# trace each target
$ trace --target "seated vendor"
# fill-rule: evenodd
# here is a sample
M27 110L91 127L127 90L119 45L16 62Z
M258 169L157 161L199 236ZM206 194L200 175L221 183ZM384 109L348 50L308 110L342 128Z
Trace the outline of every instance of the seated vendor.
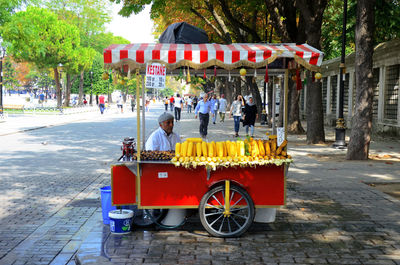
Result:
M174 121L174 117L170 114L165 112L158 118L159 125L160 127L152 133L146 142L145 149L151 151L164 151L175 150L175 146L177 142L180 142L180 138L177 134L173 132ZM168 226L175 226L183 223L186 213L186 209L169 209L167 215L161 221L162 224Z
M152 133L146 142L145 149L151 151L166 151L175 150L175 146L177 142L180 142L180 138L179 135L173 132L174 122L174 116L166 112L159 116L158 121L160 127Z

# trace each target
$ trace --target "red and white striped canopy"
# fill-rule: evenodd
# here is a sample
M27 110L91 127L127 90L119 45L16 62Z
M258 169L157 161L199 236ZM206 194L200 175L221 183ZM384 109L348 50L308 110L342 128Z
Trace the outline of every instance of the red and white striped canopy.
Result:
M272 62L277 58L294 58L298 63L311 70L318 69L322 62L323 56L322 52L306 44L299 45L293 44L256 44L252 43L224 45L218 44L185 44L138 43L134 44L122 45L116 44L112 45L104 50L104 63L107 68L119 68L123 66L129 66L130 70L144 68L147 63L158 62L165 64L168 69L173 69L183 66L189 66L195 69L200 69L212 66L217 66L229 70L244 66L252 68L260 68Z

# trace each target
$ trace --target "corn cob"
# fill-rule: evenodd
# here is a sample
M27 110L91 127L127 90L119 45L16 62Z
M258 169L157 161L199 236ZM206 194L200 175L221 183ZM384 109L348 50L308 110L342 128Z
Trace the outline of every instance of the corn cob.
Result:
M271 140L271 154L275 154L276 152L276 146L277 144L276 139L277 138Z
M270 145L270 141L266 141L265 146L265 154L266 156L270 156L271 152Z
M176 143L175 148L175 156L178 157L180 156L181 148L181 143Z
M213 146L213 144L212 143L208 143L208 157L212 158L214 153Z
M259 154L257 143L256 141L251 141L251 148L252 150L251 155L254 157L258 156Z
M216 144L213 140L211 143L212 143L213 148L212 151L213 149L212 157L216 157L217 155Z
M193 142L188 142L188 147L186 156L188 156L188 157L192 156L193 152Z
M223 157L226 157L227 155L227 153L226 142L221 142L223 150Z
M245 145L243 141L240 141L239 156L241 157L245 156Z
M222 142L217 142L216 145L217 153L218 157L222 158L223 156L224 151L223 147L222 143L223 144Z
M197 157L200 157L202 154L202 144L201 142L197 142L196 145L196 151Z
M182 143L181 146L181 153L180 153L182 157L185 157L187 153L188 143L187 141L186 141Z
M187 138L186 141L191 142L196 142L194 143L202 142L202 138Z
M287 140L284 140L277 150L276 153L276 154L280 154L282 152L283 148L285 148L287 144Z
M247 148L247 151L251 156L252 152L252 147L250 142L246 140L245 143L245 148Z
M232 158L236 156L237 155L236 148L236 143L234 142L230 142L229 146L231 153L230 155Z
M240 141L236 141L235 143L236 147L236 155L239 156L240 156Z
M258 140L258 143L259 155L264 156L265 156L265 151L262 140Z
M205 158L208 154L207 144L206 142L202 142L201 144L202 150L202 154Z
M230 145L230 141L225 141L226 155L228 157L232 156L231 155Z

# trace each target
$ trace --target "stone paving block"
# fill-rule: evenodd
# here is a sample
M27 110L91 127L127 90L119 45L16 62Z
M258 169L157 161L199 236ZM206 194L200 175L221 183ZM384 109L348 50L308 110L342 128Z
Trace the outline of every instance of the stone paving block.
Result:
M390 260L380 260L382 259L374 260L368 260L360 259L361 263L367 265L396 265L396 263L394 261Z

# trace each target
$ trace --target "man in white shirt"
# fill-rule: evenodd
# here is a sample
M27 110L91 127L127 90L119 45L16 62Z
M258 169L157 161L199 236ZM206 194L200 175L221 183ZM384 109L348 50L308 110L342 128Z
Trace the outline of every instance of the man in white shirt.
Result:
M183 104L183 100L180 96L180 94L177 94L176 98L175 96L174 99L174 103L175 119L177 121L179 121L181 117L181 111Z
M187 100L187 112L190 113L192 112L192 99L189 95L189 98Z
M220 122L224 122L226 110L227 108L227 102L225 98L224 94L222 94L220 99L219 100L219 108Z
M180 138L179 135L173 132L174 120L174 116L169 113L164 112L158 119L159 125L160 127L152 133L146 142L145 149L152 151L166 151L175 150L175 146L177 142L180 142Z

